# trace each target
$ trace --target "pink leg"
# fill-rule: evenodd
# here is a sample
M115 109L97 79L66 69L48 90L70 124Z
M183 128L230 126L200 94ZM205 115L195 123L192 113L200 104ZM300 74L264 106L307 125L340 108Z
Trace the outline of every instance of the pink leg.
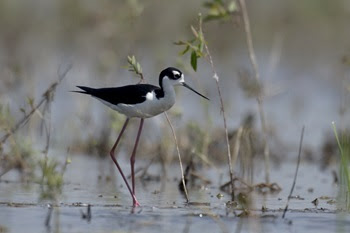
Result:
M114 155L114 152L121 138L121 137L125 130L127 125L128 125L129 119L130 118L127 118L118 137L110 152L110 155L113 161L117 167L128 189L132 197L133 201L133 205L135 206L139 206L139 202L138 202L129 185L125 176L122 171L122 170L117 161Z
M142 129L144 121L144 120L145 119L141 118L140 124L137 136L133 150L130 160L131 171L132 181L132 190L134 196L135 194L135 182L134 171L135 157L138 144Z

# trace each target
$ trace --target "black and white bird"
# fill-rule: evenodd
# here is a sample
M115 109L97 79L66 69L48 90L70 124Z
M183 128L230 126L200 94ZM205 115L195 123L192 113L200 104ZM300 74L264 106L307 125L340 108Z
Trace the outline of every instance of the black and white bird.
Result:
M196 91L185 83L183 73L179 70L170 66L162 71L159 76L159 87L148 84L139 84L108 88L93 88L82 86L76 86L83 91L73 91L80 93L87 94L97 99L109 107L126 116L126 120L118 137L110 152L111 157L118 169L124 180L133 200L133 206L135 207L140 205L135 196L135 186L134 167L136 151L145 118L149 118L158 115L171 108L175 103L176 94L175 93L174 86L184 86L202 97L208 100L208 98ZM119 142L122 135L125 130L130 118L139 118L141 119L136 140L130 160L132 184L132 188L131 188L114 155L114 152Z

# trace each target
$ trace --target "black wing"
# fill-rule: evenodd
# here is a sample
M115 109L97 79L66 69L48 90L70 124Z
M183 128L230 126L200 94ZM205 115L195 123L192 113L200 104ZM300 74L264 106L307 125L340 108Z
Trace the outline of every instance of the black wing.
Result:
M98 88L98 89L82 86L76 86L84 91L74 91L79 93L88 94L92 96L103 100L115 105L122 103L123 104L136 104L144 102L146 99L146 93L154 91L158 94L161 89L160 88L152 85L146 84L139 84L135 85L129 85L120 87L106 88Z

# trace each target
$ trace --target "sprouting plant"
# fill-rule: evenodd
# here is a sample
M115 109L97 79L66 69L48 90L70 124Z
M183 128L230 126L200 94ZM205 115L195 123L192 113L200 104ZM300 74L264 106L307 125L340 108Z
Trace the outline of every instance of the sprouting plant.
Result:
M197 62L198 58L204 57L205 55L203 52L205 43L203 34L201 26L198 32L192 25L191 27L192 32L194 36L194 38L192 39L187 41L183 41L181 40L177 42L174 43L175 45L184 46L184 50L180 53L180 55L184 55L189 52L191 54L190 59L190 63L194 71L197 71Z
M129 71L133 72L140 76L140 82L143 82L144 80L143 74L142 72L142 68L140 64L140 63L137 62L135 56L133 55L134 56L129 56L127 57L128 67L127 67Z
M4 150L3 143L0 143L0 177L5 174L10 170L15 169L19 171L22 179L34 177L33 176L35 168L34 156L34 150L30 141L22 137L15 135L17 136L12 137L8 144L7 150ZM2 105L0 105L0 130L6 133L10 132L11 128L14 124L13 117L10 111L9 106L5 107Z
M338 136L338 133L336 127L335 122L332 122L332 125L335 136L338 146L340 154L340 183L346 186L346 190L342 190L342 187L340 190L340 195L343 196L345 192L346 205L348 210L350 209L350 171L349 167L350 151L350 134L346 132L342 133L341 137Z
M60 163L58 162L53 158L44 157L38 161L41 173L40 183L41 185L40 199L43 200L45 199L56 200L59 195L61 194L63 185L63 175L65 171L66 167L71 161L67 158L63 166L59 170Z
M229 170L231 186L231 198L233 201L235 197L234 193L233 170L231 155L231 151L230 147L228 134L227 123L224 105L220 87L219 84L219 77L216 71L213 60L204 36L202 28L202 16L203 15L199 14L198 19L198 31L192 25L191 28L192 32L196 39L185 42L181 41L175 43L176 45L185 46L185 50L181 53L184 54L189 50L192 49L191 56L191 64L193 69L196 70L197 68L197 58L201 57L205 58L210 65L216 85L220 101L220 109L222 113L223 121L225 132L225 136L227 148L227 154ZM195 62L192 60L195 59Z
M0 158L1 162L0 177L6 173L11 170L17 170L21 176L21 180L31 180L34 176L36 163L35 158L35 152L33 148L32 143L28 140L24 138L20 138L18 135L11 140L8 151L1 154Z

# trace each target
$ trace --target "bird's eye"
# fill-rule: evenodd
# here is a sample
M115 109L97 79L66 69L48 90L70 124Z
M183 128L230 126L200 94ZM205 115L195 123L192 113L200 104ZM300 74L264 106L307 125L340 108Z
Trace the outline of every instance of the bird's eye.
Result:
M182 76L180 74L176 74L174 75L176 79L178 79Z

